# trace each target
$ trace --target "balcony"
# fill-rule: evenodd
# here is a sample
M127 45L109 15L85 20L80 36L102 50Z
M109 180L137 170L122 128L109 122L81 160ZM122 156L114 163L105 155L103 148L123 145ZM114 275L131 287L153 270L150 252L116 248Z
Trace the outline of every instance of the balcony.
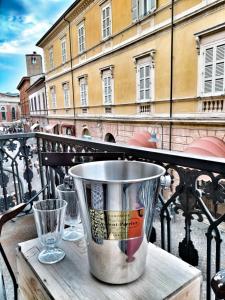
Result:
M141 148L96 141L75 138L71 137L40 133L34 133L7 135L0 136L0 211L4 211L18 203L27 201L39 191L46 184L46 174L57 184L61 181L65 169L59 168L49 173L39 162L40 152L124 152L127 160L136 160L156 163L164 166L172 182L161 190L154 226L157 237L152 236L152 240L158 245L187 262L201 269L203 273L203 299L214 299L210 284L211 277L224 266L225 260L223 255L225 246L223 240L225 227L222 225L225 214L225 159L202 157L185 153L153 149ZM50 193L54 197L54 188ZM25 212L30 212L30 208ZM38 198L42 197L41 193Z

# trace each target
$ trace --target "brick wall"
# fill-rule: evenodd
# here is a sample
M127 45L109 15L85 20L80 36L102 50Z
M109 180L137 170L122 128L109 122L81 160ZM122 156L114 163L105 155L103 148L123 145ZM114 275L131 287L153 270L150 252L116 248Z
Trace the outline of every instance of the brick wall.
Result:
M104 140L107 133L111 133L114 137L117 143L126 144L131 137L137 132L140 132L148 130L150 132L156 132L158 140L157 144L158 148L169 149L169 138L170 130L168 124L164 124L142 123L138 123L99 121L86 121L78 120L76 123L76 137L82 137L82 132L86 127L89 131L92 137L100 140ZM195 123L191 124L179 124L173 125L172 130L172 150L179 151L184 151L186 147L194 141L202 137L209 136L215 136L225 141L225 132L224 125L202 124Z

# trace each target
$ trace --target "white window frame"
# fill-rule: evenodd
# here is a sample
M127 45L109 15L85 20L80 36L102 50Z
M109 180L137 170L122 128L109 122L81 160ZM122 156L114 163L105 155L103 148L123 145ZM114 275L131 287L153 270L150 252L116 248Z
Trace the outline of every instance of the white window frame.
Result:
M55 86L51 86L53 87L50 87L50 93L51 97L52 109L56 109L57 107L56 91L56 90Z
M224 64L224 71L223 76L217 76L216 75L216 49L218 46L225 45L225 39L221 39L223 40L220 40L209 43L202 45L200 45L200 70L199 74L200 78L200 96L204 97L213 96L217 96L224 95L225 93L225 57L224 55L224 59L219 62ZM205 78L205 66L206 68L205 60L206 50L212 48L213 48L213 59L212 64L208 63L207 66L212 65L212 78L211 76L212 84L212 91L210 92L205 92L205 80L206 82ZM223 91L215 91L215 87L216 79L222 78L223 77ZM210 77L209 76L208 81L210 81Z
M137 93L136 98L138 103L141 103L148 102L152 101L154 93L153 88L154 90L154 80L153 65L150 59L146 59L148 60L144 62L140 59L140 61L137 61L137 65L136 80L136 89ZM146 72L146 67L149 67L149 76L145 76L146 74L144 73L144 76L143 78L142 79L144 82L143 88L141 88L141 82L140 74L141 68L144 68L144 72L145 72ZM149 88L146 88L146 79L148 79L149 77ZM140 93L141 95L141 90L144 91L144 98L141 98ZM146 91L149 90L149 97L146 97Z
M88 105L88 86L87 79L86 77L82 77L79 79L80 91L80 99L81 107L87 107Z
M156 10L157 6L157 0L131 0L132 2L132 19L134 22L140 19Z
M79 24L77 28L78 32L78 51L79 53L83 53L85 50L85 26L83 22L80 24ZM83 29L83 33L82 35L82 31Z
M114 81L112 71L111 69L104 69L106 70L102 70L102 87L103 101L103 105L108 106L113 105L114 101ZM109 98L110 95L111 100L107 99ZM109 91L110 88L110 93ZM107 94L106 92L107 89Z
M52 46L49 50L49 63L50 69L51 71L54 67L54 59L53 48Z
M63 94L64 100L64 106L65 108L69 108L70 106L70 96L69 83L67 82L63 82L65 83L62 83Z
M66 41L66 37L65 37L61 39L61 48L62 60L62 64L65 64L67 60L67 52Z
M108 3L103 6L102 5L101 12L101 23L102 35L102 39L104 40L108 38L112 35L112 12L111 3ZM104 10L106 14L106 11L108 8L109 10L109 16L104 18ZM104 25L107 21L108 18L109 20L109 24L104 26ZM103 33L106 32L106 34ZM107 31L108 28L108 33Z

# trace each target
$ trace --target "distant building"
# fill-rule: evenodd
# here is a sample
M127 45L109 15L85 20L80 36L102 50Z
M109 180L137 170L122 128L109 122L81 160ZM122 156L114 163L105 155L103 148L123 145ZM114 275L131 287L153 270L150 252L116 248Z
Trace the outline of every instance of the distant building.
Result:
M36 44L43 49L45 55L46 83L48 98L48 118L50 125L55 127L76 126L76 137L87 136L105 140L113 136L113 141L125 143L137 132L148 130L156 134L160 141L158 146L165 149L184 150L187 145L203 136L216 136L225 140L225 25L224 21L225 11L224 0L181 0L177 1L165 0L77 0L68 8Z
M21 117L25 123L25 121L29 121L30 114L29 109L29 100L27 92L28 87L29 89L30 83L30 78L27 76L23 76L21 80L17 87L20 93L20 97L21 113Z
M20 92L21 115L22 120L26 131L29 131L31 127L37 120L32 118L30 113L31 107L32 109L32 115L35 111L34 108L39 109L38 103L39 99L37 93L37 89L39 89L39 83L44 81L39 78L43 78L42 57L34 51L32 54L26 54L26 61L27 75L23 77L17 87ZM30 100L37 96L36 105L33 108ZM41 95L46 92L43 87L44 83L40 87L41 91ZM36 95L32 98L33 93Z
M16 121L20 119L20 109L19 104L20 106L20 101L19 94L15 93L0 93L0 123L1 125L5 123L15 122Z
M32 84L30 86L27 90L28 95L29 99L30 115L30 120L32 124L31 129L31 130L35 130L36 129L42 131L47 125L47 105L45 89L45 76L41 76Z

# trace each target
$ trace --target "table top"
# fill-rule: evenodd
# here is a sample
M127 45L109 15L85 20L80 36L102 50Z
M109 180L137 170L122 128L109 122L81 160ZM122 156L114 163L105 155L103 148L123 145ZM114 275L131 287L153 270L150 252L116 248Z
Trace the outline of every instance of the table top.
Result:
M172 296L197 278L201 277L201 272L197 269L193 267L174 256L154 245L149 243L146 268L145 273L137 280L129 284L117 285L106 284L99 281L92 276L89 271L86 244L84 240L73 242L63 241L60 245L62 249L66 252L66 256L61 262L51 265L45 265L40 263L37 258L40 251L41 247L37 239L35 239L19 244L19 250L23 258L31 268L33 273L38 279L43 287L52 298L61 300L78 299L102 299L111 299L116 300L129 299L154 300L165 299Z

